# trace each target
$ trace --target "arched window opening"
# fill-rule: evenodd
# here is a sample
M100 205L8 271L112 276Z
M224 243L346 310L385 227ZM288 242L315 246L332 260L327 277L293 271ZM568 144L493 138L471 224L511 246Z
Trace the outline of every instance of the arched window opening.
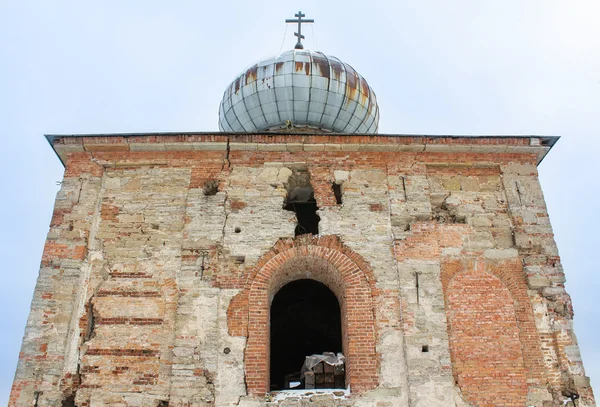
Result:
M307 356L329 352L336 354L342 352L342 338L340 306L337 298L327 286L314 280L304 279L290 282L278 291L272 302L270 316L270 365L270 390L317 388L345 388L344 364L333 366L324 362L311 368L316 372L300 377Z

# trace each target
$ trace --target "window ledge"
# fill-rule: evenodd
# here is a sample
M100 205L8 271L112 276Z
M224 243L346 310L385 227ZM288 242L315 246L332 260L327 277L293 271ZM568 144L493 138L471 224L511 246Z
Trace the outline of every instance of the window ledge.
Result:
M270 393L271 401L276 402L291 398L308 399L314 396L331 395L333 399L342 399L350 397L350 389L349 387L345 389L309 389L287 390L271 391Z

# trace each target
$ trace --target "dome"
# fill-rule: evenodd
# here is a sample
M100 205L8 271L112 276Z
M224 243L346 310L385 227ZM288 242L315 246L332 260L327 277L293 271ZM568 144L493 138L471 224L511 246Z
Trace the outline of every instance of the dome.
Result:
M342 133L376 133L378 128L379 114L376 96L363 77L356 72L351 66L334 57L318 52L302 49L294 49L283 53L276 57L263 60L252 66L236 78L226 90L220 105L219 114L219 127L221 131L232 132L246 132L261 131L288 127L292 124L296 127L307 127Z

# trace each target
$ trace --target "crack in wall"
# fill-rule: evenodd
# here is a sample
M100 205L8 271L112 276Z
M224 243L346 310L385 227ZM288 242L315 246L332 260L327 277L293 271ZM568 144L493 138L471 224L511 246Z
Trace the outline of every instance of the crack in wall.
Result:
M523 206L522 197L522 195L520 187L520 183L517 179L515 182L515 183L517 194L519 202L520 205Z
M222 251L225 246L225 240L226 230L229 214L227 210L228 195L227 188L226 188L224 192L223 207L224 216L224 220L222 230L221 243L221 247Z
M409 369L407 364L408 358L408 352L406 342L404 335L403 320L404 322L404 310L402 304L402 294L400 274L400 266L398 260L398 249L395 243L398 239L391 224L392 214L392 198L389 192L387 193L388 205L388 218L390 221L390 229L392 249L396 271L396 281L398 293L399 313L399 327L402 337L402 350L403 366L406 372ZM407 377L405 377L401 384L404 388L406 395L406 401L409 406L410 404L410 396L409 398L410 388ZM389 190L389 179L390 175L389 170L389 166L385 164L386 178L386 183ZM406 200L406 191L404 177L401 176L405 202Z
M83 178L80 177L79 179L80 185L79 190L77 195L76 204L79 204L82 191L83 187Z
M228 136L227 139L226 150L226 154L224 159L222 162L221 171L223 171L225 167L225 162L227 162L227 168L229 168L231 167L231 163L229 158L230 154L230 136Z

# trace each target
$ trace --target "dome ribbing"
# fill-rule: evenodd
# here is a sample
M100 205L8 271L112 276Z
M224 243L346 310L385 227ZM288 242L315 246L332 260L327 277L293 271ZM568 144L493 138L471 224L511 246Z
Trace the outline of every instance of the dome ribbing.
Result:
M351 66L334 57L318 52L301 49L296 49L285 52L274 58L263 60L252 66L234 80L224 93L219 110L219 127L222 131L237 132L263 131L294 126L304 126L328 131L344 133L376 133L378 128L379 114L376 96L363 77L356 72Z

